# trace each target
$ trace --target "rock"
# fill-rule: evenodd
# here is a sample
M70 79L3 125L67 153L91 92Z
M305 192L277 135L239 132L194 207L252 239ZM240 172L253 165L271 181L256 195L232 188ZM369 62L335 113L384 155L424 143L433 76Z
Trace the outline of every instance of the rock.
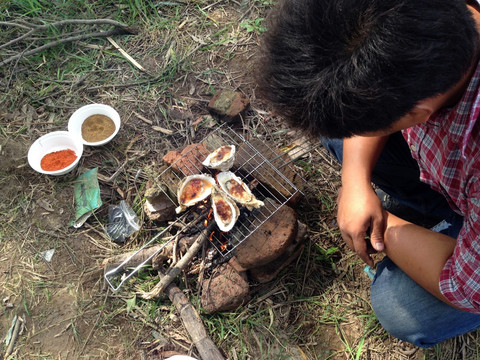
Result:
M150 220L157 221L163 221L172 220L176 217L175 208L175 204L163 193L157 193L156 195L150 196L146 196L146 200L144 204L144 210L146 215Z
M227 122L231 122L235 121L249 108L250 102L248 98L244 94L240 92L236 92L229 90L223 90L218 92L210 101L208 105L208 109L212 116L216 117L223 121Z
M248 272L249 276L251 279L260 283L264 283L268 282L272 280L287 266L294 260L299 256L303 249L304 245L303 244L307 228L305 224L298 222L298 230L296 238L283 254L281 254L278 258L267 264L263 266L251 269Z
M235 256L232 256L230 260L229 259L228 264L234 268L238 273L242 273L249 269L245 268L240 264Z
M201 305L208 313L212 314L218 312L233 310L245 303L250 299L249 292L249 285L245 273L240 274L231 266L227 263L218 266L212 278L204 280L202 284Z
M179 152L175 150L170 150L163 158L163 160L166 164L171 165L175 163L180 157L180 152Z
M278 205L270 199L265 199L265 204L260 210L255 219L250 226L253 228L257 227L266 217L271 216L262 224L246 239L235 248L234 254L239 264L245 269L249 269L261 266L269 263L277 258L286 251L297 235L298 223L294 210L288 206L284 205L279 208L274 214L270 216Z
M204 168L202 163L210 152L203 144L191 144L184 148L180 153L177 151L170 151L163 157L163 161L167 164L172 166L171 167L182 175L187 176L196 174L200 174Z
M301 191L303 187L303 182L291 166L284 166L291 161L289 156L280 150L275 149L273 144L270 145L258 139L252 139L249 145L242 144L237 151L233 168L245 173L246 174L251 174L264 185L268 192L279 201L286 202L290 205L295 205L302 197ZM269 160L270 164L266 163L265 159Z
M146 167L144 170L147 175L148 179L144 196L146 200L143 205L143 209L146 215L150 220L157 221L162 221L173 220L176 216L175 209L177 205L175 201L178 182L178 177L167 165L163 165L158 168L151 166Z

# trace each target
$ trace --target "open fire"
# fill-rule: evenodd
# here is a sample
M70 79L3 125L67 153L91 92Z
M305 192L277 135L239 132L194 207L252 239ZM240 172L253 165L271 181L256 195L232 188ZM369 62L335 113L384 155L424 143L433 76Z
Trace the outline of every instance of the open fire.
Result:
M296 216L285 216L284 208L289 208L287 213L294 212L288 205L295 203L301 195L295 171L289 165L288 156L270 148L262 141L248 141L227 126L222 125L210 134L200 143L190 145L180 152L172 151L164 156L165 164L153 179L150 185L150 191L146 196L145 210L150 219L168 223L167 227L159 233L128 259L104 276L115 291L156 254L147 259L114 284L108 280L128 268L128 262L145 248L159 241L165 241L164 246L185 236L199 236L207 226L212 229L206 237L216 250L217 255L224 258L223 263L252 245L243 246L241 251L236 249L254 234L261 235L255 242L258 250L254 249L252 253L267 252L262 260L249 260L244 262L246 267L261 266L281 255L295 237L297 226ZM217 205L212 200L219 194L228 194ZM274 243L278 239L285 242L276 249ZM231 223L231 218L236 218L232 226L222 226ZM197 196L201 199L199 201L189 202ZM227 201L233 202L234 206L227 205ZM281 229L281 233L277 234L275 229ZM271 233L276 239L268 238ZM290 230L284 232L284 225ZM287 226L281 222L290 222ZM236 215L235 208L240 209Z

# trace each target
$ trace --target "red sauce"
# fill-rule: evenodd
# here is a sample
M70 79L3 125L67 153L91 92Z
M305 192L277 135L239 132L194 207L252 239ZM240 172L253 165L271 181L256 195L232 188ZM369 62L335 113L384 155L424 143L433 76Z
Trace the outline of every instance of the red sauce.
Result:
M239 198L241 199L245 197L246 191L240 183L235 180L229 180L226 185L231 195L237 198Z
M229 155L231 151L231 147L229 146L223 146L218 149L216 154L213 158L212 160L215 162L219 162L221 161Z
M202 179L192 179L185 185L182 191L180 198L180 202L183 204L187 203L193 199L199 196L206 190L212 186L210 182Z
M219 217L225 222L230 221L232 217L232 213L231 208L227 202L222 199L217 199L219 200L215 200L216 211Z

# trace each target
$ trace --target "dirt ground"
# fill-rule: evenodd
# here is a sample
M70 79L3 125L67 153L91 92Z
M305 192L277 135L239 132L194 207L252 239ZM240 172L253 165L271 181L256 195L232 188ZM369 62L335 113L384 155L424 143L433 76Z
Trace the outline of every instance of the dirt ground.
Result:
M141 210L147 179L145 167L160 165L166 152L200 140L217 126L210 121L207 105L215 92L225 89L243 92L250 100L251 106L239 124L239 130L247 136L256 135L280 148L291 144L302 135L286 127L281 118L270 113L267 105L257 98L254 73L262 33L247 32L238 25L255 11L267 12L254 1L247 11L236 2L219 2L201 8L210 26L198 31L197 6L192 2L180 8L182 15L173 29L163 33L145 24L135 36L114 39L147 70L142 73L104 39L67 45L54 56L48 53L33 60L17 62L1 67L0 132L0 290L3 314L0 320L2 338L12 326L15 316L23 321L10 359L161 359L175 353L199 356L175 309L166 297L153 301L141 301L137 294L155 284L157 278L143 274L116 293L104 283L102 263L104 259L139 247L158 232L162 225L149 220ZM477 333L468 334L429 350L418 349L389 336L378 323L369 305L369 280L360 261L342 243L335 222L335 199L339 184L339 167L316 142L312 140L309 152L293 164L305 181L305 198L296 209L300 220L308 225L307 239L303 253L270 283L251 285L251 301L238 310L222 314L208 315L199 310L210 337L228 359L477 359ZM121 131L109 144L99 147L86 147L78 167L71 173L57 177L36 173L27 163L28 149L34 140L47 132L66 129L69 116L78 108L89 103L104 103L116 108L122 119ZM69 225L75 214L73 184L80 173L98 167L100 189L103 205L78 230ZM142 228L123 245L114 244L104 231L108 221L108 206L117 204L125 199L141 218ZM176 282L198 308L197 277L183 274ZM80 56L92 59L86 71L70 70L61 79L52 75ZM225 35L217 45L209 45L221 30ZM45 260L43 252L54 249L52 260Z

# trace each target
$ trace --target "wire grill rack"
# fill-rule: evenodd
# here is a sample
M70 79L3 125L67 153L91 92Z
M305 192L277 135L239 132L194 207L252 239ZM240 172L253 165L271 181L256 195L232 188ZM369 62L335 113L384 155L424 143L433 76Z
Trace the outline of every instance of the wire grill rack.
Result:
M290 166L285 160L285 153L278 155L278 151L275 151L262 142L262 153L256 145L231 129L227 124L223 124L203 139L200 146L193 147L173 163L158 176L157 183L163 184L162 190L172 203L176 205L176 185L184 178L189 175L202 173L215 176L218 170L211 170L203 167L201 163L211 152L224 145L235 145L237 150L234 164L231 171L250 187L257 198L261 200L270 199L267 206L250 211L240 206L241 215L237 221L234 228L227 234L216 231L211 239L213 244L222 255L227 255L256 230L262 224L270 218L279 208L285 204L300 191L282 172L281 166ZM275 154L273 159L266 158L270 154Z
M253 136L248 139L236 132L226 124L219 126L204 138L201 142L185 151L178 159L157 175L156 184L167 199L177 206L177 186L186 176L194 174L208 174L214 177L219 171L206 168L200 163L212 152L223 145L236 145L235 163L230 170L247 184L258 199L264 201L265 206L250 211L240 205L240 215L233 229L227 233L223 233L216 229L212 234L210 238L212 244L223 257L228 255L280 209L294 197L300 195L302 191L285 176L286 171L291 173L295 172L286 154L273 149L266 143ZM121 279L117 279L116 284L111 281L113 277L118 276L120 270L127 271L128 263L143 249L158 239L175 232L188 217L190 212L195 213L189 217L199 217L197 206L192 206L180 215L163 230L119 266L107 272L105 276L106 281L116 292L124 282L135 273L157 253L152 255L134 269L130 269L128 275L124 273ZM164 245L168 245L169 239Z

